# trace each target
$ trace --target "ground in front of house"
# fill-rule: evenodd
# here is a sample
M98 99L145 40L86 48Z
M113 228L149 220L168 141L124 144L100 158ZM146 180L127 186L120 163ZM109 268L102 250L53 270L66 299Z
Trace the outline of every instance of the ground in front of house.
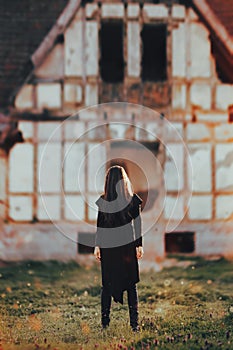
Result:
M127 299L128 295L124 294L124 305L118 304L112 301L110 328L102 332L100 322L100 293L101 279L99 262L90 268L80 267L76 262L62 263L56 261L13 263L0 267L0 350L20 349L18 350L41 349L61 350L66 349L174 349L233 349L233 262L222 259L211 261L192 257L189 264L185 263L163 269L159 272L152 270L145 272L141 272L141 280L138 285L140 333L133 334L130 329Z

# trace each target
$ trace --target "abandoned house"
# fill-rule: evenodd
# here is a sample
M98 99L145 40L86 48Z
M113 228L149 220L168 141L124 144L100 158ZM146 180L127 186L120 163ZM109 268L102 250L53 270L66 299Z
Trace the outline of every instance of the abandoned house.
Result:
M74 259L81 263L94 262L93 247L85 242L93 242L97 213L95 201L103 190L103 175L108 165L123 163L131 179L135 190L143 199L142 213L143 225L149 229L144 235L144 256L141 267L151 266L170 253L184 254L233 256L233 13L233 1L229 0L85 1L75 0L37 1L33 0L11 1L0 0L1 41L0 62L0 214L0 260L38 259ZM100 176L94 181L97 172Z

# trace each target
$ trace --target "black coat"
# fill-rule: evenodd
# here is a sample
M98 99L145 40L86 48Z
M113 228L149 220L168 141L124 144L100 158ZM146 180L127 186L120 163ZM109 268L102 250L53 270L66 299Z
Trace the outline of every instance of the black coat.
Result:
M119 302L123 305L123 291L128 289L131 285L140 281L139 276L139 270L138 261L136 255L136 246L143 246L141 231L141 206L142 200L135 192L131 201L127 207L123 209L125 215L120 217L119 218L119 213L112 213L107 215L112 215L112 219L111 224L104 221L104 217L103 210L101 206L103 195L96 201L98 208L97 228L95 240L95 245L100 247L102 281L102 285L105 286L113 297L115 302Z

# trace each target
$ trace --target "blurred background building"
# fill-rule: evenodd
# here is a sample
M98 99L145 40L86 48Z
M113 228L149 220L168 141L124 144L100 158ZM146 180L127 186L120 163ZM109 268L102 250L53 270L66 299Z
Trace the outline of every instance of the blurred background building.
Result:
M87 204L97 199L96 189L101 193L104 184L101 179L95 186L93 179L101 162L110 155L113 160L105 165L124 164L131 178L136 192L146 201L148 194L146 178L142 170L129 161L123 162L118 155L119 147L126 158L136 154L145 161L145 166L150 172L151 193L150 202L144 212L144 221L153 223L156 211L161 208L164 191L167 190L165 204L158 222L145 237L145 264L150 264L164 258L169 253L233 256L233 234L233 0L81 1L75 0L37 1L33 0L9 1L0 0L0 20L1 24L0 43L0 191L1 236L0 258L4 260L35 259L74 259L81 262L93 261L92 248L75 242L87 238L93 240L97 211ZM120 138L138 141L158 158L161 168L150 166L142 149L133 149L129 144L116 142ZM81 109L99 104L120 101L132 104L121 113L108 104L101 108ZM77 167L85 158L86 164L82 179L77 186ZM175 222L183 221L171 233L166 223L171 219ZM159 117L154 119L150 110L139 113L136 104L148 107ZM93 147L111 139L110 147L99 146L96 152L88 154ZM192 174L182 140L187 144L193 170ZM99 125L103 122L114 122L86 133L89 128ZM42 165L43 172L40 178L40 162L49 139ZM163 115L172 123L163 127ZM63 229L66 234L61 234L56 224ZM66 158L65 153L76 139ZM82 192L88 197L87 203L83 197ZM161 143L159 137L163 138L165 146ZM189 203L190 191L193 197ZM74 118L66 119L76 113Z

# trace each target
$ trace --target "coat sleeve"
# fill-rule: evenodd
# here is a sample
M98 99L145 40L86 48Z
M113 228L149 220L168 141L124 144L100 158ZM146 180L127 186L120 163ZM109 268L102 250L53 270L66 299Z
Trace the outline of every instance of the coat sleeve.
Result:
M101 247L102 241L102 236L101 232L102 232L101 228L103 227L103 213L99 208L98 212L97 221L97 225L95 237L95 246Z
M131 211L131 216L132 214L134 228L135 236L135 245L136 247L141 246L143 246L143 241L141 233L142 229L141 214L141 206L142 200L139 196L135 194L134 196L133 203L133 207Z
M95 237L95 246L101 246L101 229L103 222L103 213L100 209L101 203L101 197L100 197L96 200L95 204L96 204L98 208L97 223L97 227Z
M97 222L97 227L95 237L95 246L99 246L100 248L101 244L101 237L100 230L102 219L102 213L99 209L98 211Z

